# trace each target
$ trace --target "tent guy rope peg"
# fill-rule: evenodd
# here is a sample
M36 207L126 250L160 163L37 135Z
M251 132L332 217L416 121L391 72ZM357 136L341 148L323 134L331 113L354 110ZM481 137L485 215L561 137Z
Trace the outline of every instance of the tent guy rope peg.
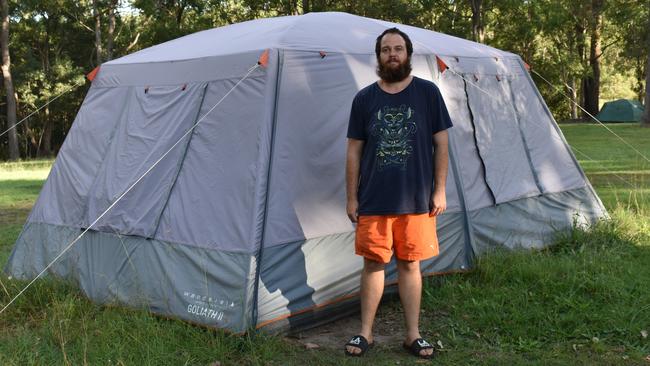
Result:
M175 147L195 129L206 117L230 95L254 70L261 66L259 62L247 70L247 73L211 108L202 116L157 160L134 182L101 214L80 234L71 242L37 275L16 295L0 310L0 315L12 304L61 257L90 230L119 202L172 151ZM268 61L268 49L265 53ZM149 87L144 90L146 91Z

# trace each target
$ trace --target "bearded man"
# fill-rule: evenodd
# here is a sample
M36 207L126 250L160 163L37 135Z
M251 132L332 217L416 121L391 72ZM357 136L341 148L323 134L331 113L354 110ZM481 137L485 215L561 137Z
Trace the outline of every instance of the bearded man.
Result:
M411 75L412 42L406 34L395 27L383 32L376 40L377 74L381 79L358 92L353 101L349 120L346 177L347 201L347 214L356 227L355 253L365 258L361 279L361 330L345 345L345 354L352 356L362 356L374 345L372 330L374 319L384 288L384 268L394 253L397 264L399 293L405 316L406 332L403 346L417 357L428 358L433 357L434 347L422 337L419 330L419 319L422 283L420 261L437 255L439 251L436 230L436 217L446 209L445 185L448 167L448 135L446 130L452 126L446 107L438 89L433 83Z

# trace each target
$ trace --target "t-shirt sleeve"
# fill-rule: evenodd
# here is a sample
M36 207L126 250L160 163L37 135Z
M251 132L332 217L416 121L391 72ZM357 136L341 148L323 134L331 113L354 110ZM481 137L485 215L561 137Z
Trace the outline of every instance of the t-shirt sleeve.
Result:
M433 107L432 114L433 121L432 130L432 134L445 130L452 127L453 125L446 106L443 99L441 94L438 88L435 88L434 91L432 107Z
M360 98L356 96L353 101L350 114L348 129L347 137L360 140L367 140L364 118L362 111Z

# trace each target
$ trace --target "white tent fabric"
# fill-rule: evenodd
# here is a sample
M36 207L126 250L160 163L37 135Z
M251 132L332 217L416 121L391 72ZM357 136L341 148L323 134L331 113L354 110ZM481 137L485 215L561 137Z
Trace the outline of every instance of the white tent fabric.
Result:
M354 227L345 214L344 174L347 124L352 99L357 91L376 80L374 40L386 28L397 26L409 34L414 43L413 74L438 84L455 126L450 131L450 170L447 183L448 211L437 221L442 253L422 263L423 273L430 275L470 269L474 257L494 247L523 248L547 246L559 231L569 230L574 223L592 223L606 213L572 154L518 55L423 29L340 13L312 13L300 16L256 20L196 33L108 62L100 68L12 254L5 271L18 278L33 278L73 238L86 228L200 119L201 123L53 267L49 274L74 280L91 299L148 308L153 312L239 332L254 328L286 330L312 326L356 310L361 259L353 254ZM267 49L270 62L242 79ZM393 262L387 269L388 291L393 291L396 269ZM437 57L450 68L438 69Z

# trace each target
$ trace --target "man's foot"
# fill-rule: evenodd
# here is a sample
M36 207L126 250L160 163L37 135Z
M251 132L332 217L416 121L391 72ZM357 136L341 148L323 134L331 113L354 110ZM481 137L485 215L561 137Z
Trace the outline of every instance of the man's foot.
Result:
M354 335L350 340L345 346L345 353L347 356L358 357L362 356L367 353L368 350L374 346L374 342L370 342L362 335Z
M433 357L434 347L429 342L422 338L417 338L410 342L406 341L403 343L403 347L412 354L417 357L425 359L429 359Z

